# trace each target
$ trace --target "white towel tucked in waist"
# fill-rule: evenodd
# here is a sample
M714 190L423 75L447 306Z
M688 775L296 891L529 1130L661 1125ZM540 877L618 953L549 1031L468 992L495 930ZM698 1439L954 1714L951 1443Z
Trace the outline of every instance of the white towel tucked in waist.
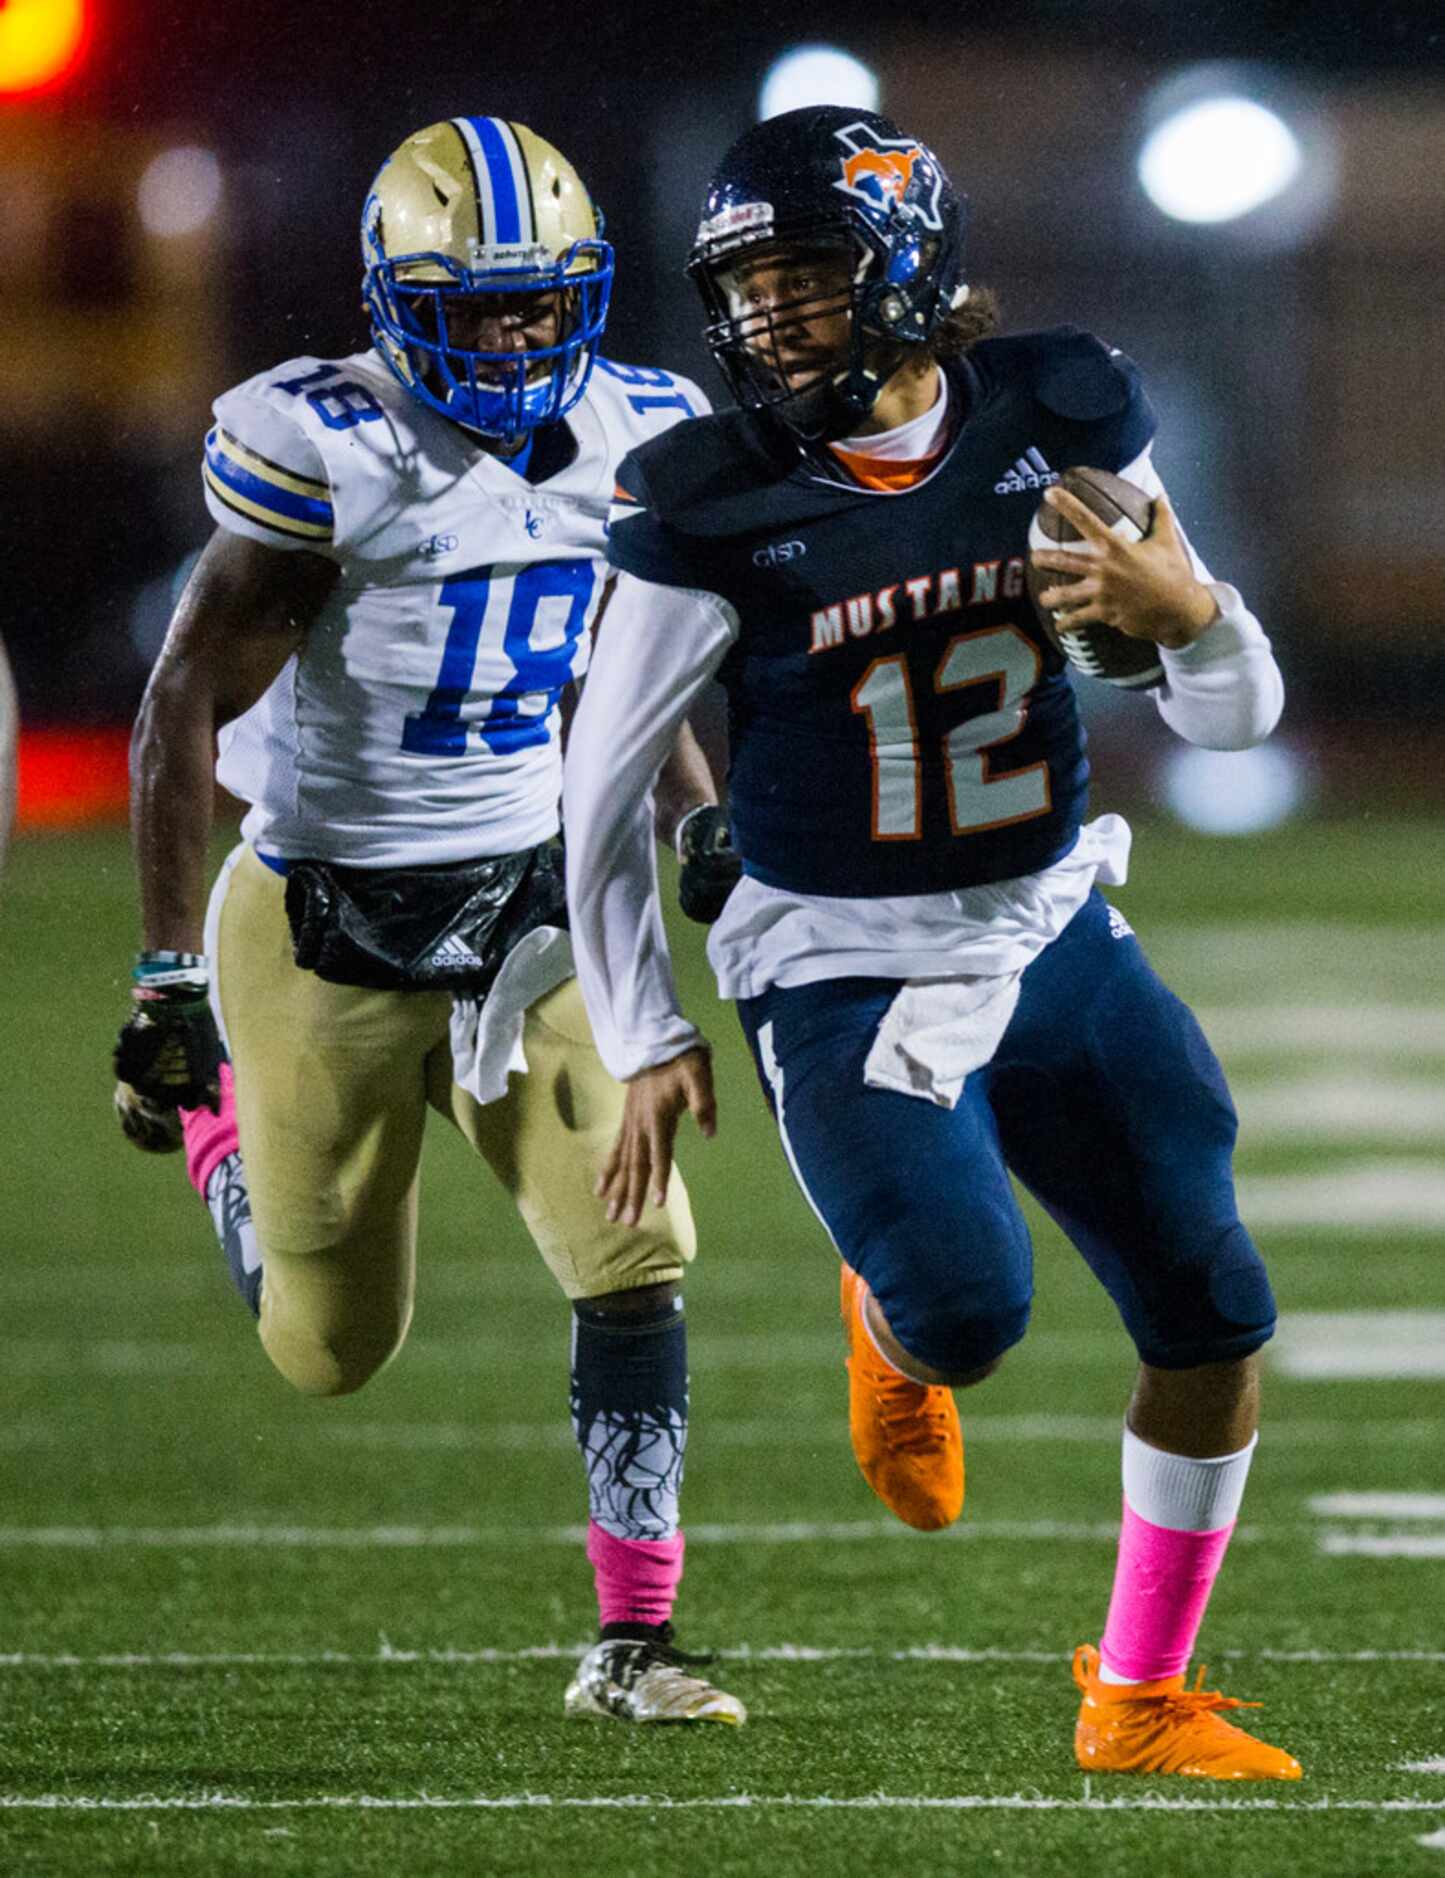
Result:
M980 904L976 919L962 903L952 915L952 946L940 948L939 965L951 958L956 970L910 974L884 1016L865 1064L866 1084L919 1097L950 1109L956 1105L968 1075L988 1063L996 1052L1016 1007L1023 971L1063 930L1088 899L1097 877L1115 885L1126 877L1129 829L1117 816L1105 816L1085 826L1072 853L1041 874L1001 884L1009 903ZM942 929L948 931L947 909L940 907ZM986 968L968 972L970 963ZM977 891L997 895L997 888Z
M885 1014L865 1064L865 1080L870 1086L918 1096L950 1109L956 1105L968 1074L992 1060L1017 1005L1022 971L1001 977L922 981L904 985Z
M561 929L544 926L527 933L509 953L487 997L480 1005L473 999L455 999L450 1025L454 1080L484 1105L506 1095L508 1073L526 1073L527 1066L522 1039L526 1010L574 974L570 936Z

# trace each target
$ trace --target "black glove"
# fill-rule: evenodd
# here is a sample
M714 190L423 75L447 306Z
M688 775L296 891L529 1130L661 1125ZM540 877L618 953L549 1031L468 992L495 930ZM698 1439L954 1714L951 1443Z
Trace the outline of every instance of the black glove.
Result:
M224 1053L207 995L204 960L173 965L153 954L143 954L137 968L133 1011L120 1031L114 1053L114 1069L122 1088L117 1090L116 1105L126 1135L143 1147L165 1150L180 1145L178 1108L206 1108L220 1113L219 1069Z
M742 871L723 811L717 806L703 806L687 814L679 828L678 843L680 857L679 902L686 917L708 925L717 920Z

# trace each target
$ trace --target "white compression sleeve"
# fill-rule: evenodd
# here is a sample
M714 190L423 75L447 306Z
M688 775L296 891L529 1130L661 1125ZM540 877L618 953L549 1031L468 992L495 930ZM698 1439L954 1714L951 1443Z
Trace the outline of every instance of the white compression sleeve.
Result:
M688 710L731 646L737 631L737 615L718 595L653 585L623 573L612 598L571 730L564 765L564 816L571 931L577 970L599 1052L610 1073L621 1080L678 1055L698 1041L698 1033L680 1013L659 902L651 802L652 785Z

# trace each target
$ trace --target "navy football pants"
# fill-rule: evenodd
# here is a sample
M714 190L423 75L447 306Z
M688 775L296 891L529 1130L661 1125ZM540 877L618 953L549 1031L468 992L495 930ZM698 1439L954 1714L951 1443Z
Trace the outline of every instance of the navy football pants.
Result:
M1230 1165L1237 1118L1219 1065L1192 1014L1154 973L1139 945L1096 891L1061 935L1024 972L1018 1005L993 1062L968 1077L955 1110L864 1084L864 1063L898 982L856 977L767 992L738 1006L797 1179L846 1261L866 1279L899 1343L925 1364L955 1375L983 1366L1018 1341L1026 1328L1032 1289L1032 1245L1008 1177L1011 1170L1058 1223L1109 1291L1144 1361L1168 1369L1245 1356L1270 1338L1276 1311L1263 1264L1237 1213Z

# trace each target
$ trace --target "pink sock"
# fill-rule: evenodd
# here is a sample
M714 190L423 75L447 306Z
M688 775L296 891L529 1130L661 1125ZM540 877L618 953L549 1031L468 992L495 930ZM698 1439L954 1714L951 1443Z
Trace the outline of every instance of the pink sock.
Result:
M232 1067L227 1061L220 1065L221 1106L219 1116L205 1108L180 1110L185 1147L187 1174L196 1191L205 1199L207 1184L216 1165L239 1148L235 1108Z
M1148 1522L1126 1502L1113 1590L1100 1652L1104 1664L1119 1677L1137 1683L1181 1676L1188 1664L1214 1582L1236 1522L1210 1531L1174 1530Z
M684 1537L681 1531L666 1540L627 1540L612 1535L594 1521L589 1521L586 1551L594 1570L601 1625L623 1622L659 1624L669 1621L683 1568Z

